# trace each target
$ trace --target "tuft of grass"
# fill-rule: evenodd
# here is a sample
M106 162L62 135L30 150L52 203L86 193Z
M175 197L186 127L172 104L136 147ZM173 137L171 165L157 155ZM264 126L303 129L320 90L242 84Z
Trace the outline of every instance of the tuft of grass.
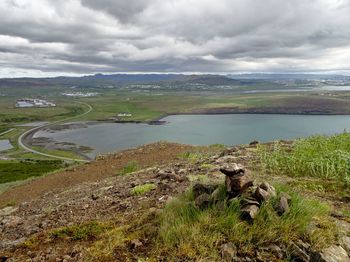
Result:
M84 240L84 241L94 239L96 238L106 230L107 226L94 221L83 224L64 227L51 231L51 237L55 239L63 239L75 241L79 241Z
M226 148L226 145L222 144L213 144L209 145L210 148L215 149L222 149Z
M152 183L148 183L146 184L135 186L132 190L131 188L131 193L134 195L142 195L156 188L156 185Z
M16 201L15 200L11 200L7 202L5 206L7 207L11 207L16 205Z
M216 166L212 164L205 163L201 165L200 168L205 169L209 169L207 170L215 168Z
M242 220L240 210L240 198L236 199L227 203L224 199L218 204L214 204L207 209L201 210L194 205L192 192L187 192L170 202L161 213L159 235L159 248L172 257L183 257L189 260L195 260L206 259L212 261L220 260L219 246L224 242L233 242L243 254L250 255L256 246L263 247L274 243L278 245L284 244L288 246L291 241L302 239L312 244L314 248L319 248L332 242L335 237L335 228L328 218L329 210L328 206L317 201L303 198L293 193L289 212L281 216L277 215L275 210L277 199L270 200L262 205L253 223ZM282 191L280 186L277 190L280 195Z
M114 261L115 257L114 252L116 248L124 246L127 239L124 233L125 228L119 227L113 227L113 229L107 231L101 235L100 239L94 242L87 250L87 254L89 258L89 261Z
M131 161L127 163L118 174L118 175L122 176L123 175L127 175L127 174L135 172L139 170L139 167L137 162L135 161Z
M314 136L296 141L291 149L287 149L278 143L274 144L272 150L265 146L259 146L258 152L262 166L265 170L273 174L284 175L295 177L316 177L326 179L330 179L338 181L348 185L350 181L350 133L344 133L339 135L329 136Z
M184 160L187 160L191 162L195 162L201 160L203 158L203 154L202 154L198 152L193 152L187 151L189 152L185 152L181 154L180 153L180 158Z

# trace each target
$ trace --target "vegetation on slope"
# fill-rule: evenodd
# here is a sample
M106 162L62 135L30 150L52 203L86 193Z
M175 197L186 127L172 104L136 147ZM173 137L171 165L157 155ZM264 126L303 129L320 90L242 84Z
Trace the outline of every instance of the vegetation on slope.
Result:
M260 147L260 155L264 168L269 172L276 174L281 174L298 177L318 177L335 180L346 183L348 183L350 178L350 133L343 133L343 134L331 136L314 136L307 138L303 138L295 141L292 149L288 149L282 146L278 143L274 143L272 151L265 146Z
M27 179L31 177L36 177L53 171L64 167L63 161L59 160L50 160L16 161L6 161L0 160L0 183L6 183L15 181L19 180L23 180Z
M312 244L314 248L319 248L328 244L334 240L334 225L327 220L329 209L326 205L314 200L308 200L293 193L289 212L280 217L275 213L276 200L270 201L263 205L253 223L242 220L239 203L241 199L238 198L226 203L225 189L224 187L221 201L207 209L201 210L194 205L191 191L177 198L167 205L161 216L161 225L159 231L160 236L158 244L163 251L174 257L187 257L190 261L203 259L220 260L220 245L224 242L230 242L236 245L242 254L253 255L255 247L267 247L272 244L283 245L287 248L294 241L298 239L302 239ZM319 227L312 227L311 224L317 221L322 225ZM279 193L282 192L280 187Z

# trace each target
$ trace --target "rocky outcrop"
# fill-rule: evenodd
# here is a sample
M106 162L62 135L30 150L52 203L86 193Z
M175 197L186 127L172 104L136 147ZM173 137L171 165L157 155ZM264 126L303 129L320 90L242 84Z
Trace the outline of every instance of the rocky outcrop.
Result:
M220 170L225 176L225 183L227 194L229 198L234 198L240 196L243 198L241 202L241 207L242 217L251 220L253 220L258 213L261 205L263 202L267 201L271 198L275 198L277 196L275 188L267 182L264 182L256 186L248 170L242 166L237 164L226 165L227 164L220 168ZM280 205L277 209L279 214L282 214L289 211L289 204L287 199L285 196L281 196Z

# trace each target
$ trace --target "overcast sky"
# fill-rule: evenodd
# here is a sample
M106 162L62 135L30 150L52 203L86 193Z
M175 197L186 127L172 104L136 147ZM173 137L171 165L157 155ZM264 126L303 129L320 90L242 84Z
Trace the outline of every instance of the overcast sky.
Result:
M31 76L46 76L80 74L87 74L99 72L234 72L321 72L325 71L340 72L350 72L350 0L0 0L0 77Z

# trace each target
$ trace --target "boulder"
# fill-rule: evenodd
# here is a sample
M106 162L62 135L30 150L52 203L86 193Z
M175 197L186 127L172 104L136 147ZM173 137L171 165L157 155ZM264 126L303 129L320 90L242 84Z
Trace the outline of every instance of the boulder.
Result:
M277 213L280 215L284 215L283 214L289 211L289 205L287 197L283 196L281 196L277 209Z
M225 175L229 177L238 176L243 176L246 172L242 165L240 165L235 163L233 164L226 164L221 167L220 166L220 171Z
M331 246L318 253L313 253L311 259L313 260L311 261L328 262L338 262L340 261L345 262L349 262L350 260L350 259L345 249L340 246L334 245Z
M259 210L259 207L256 205L248 205L246 206L241 209L242 217L249 220L253 220L257 214Z
M267 191L259 187L257 187L255 192L255 196L257 200L261 203L267 201L271 196Z
M203 209L208 208L212 203L212 199L210 195L206 193L204 193L200 195L195 199L195 204L198 208Z
M238 258L236 256L237 254L237 248L233 243L229 242L230 243L226 243L221 246L221 253L222 261L234 261Z
M263 189L268 192L271 196L272 197L276 197L276 190L273 186L266 182L262 182L264 183L261 183L259 187Z
M254 140L249 143L250 146L254 146L260 143L258 142L260 141Z
M243 193L246 189L252 186L253 186L253 181L250 175L246 174L245 175L239 176L234 176L232 177L226 176L225 181L226 188L229 195L234 197L239 195Z
M349 256L350 254L350 237L346 236L344 236L341 240L342 246L346 251L348 254Z

